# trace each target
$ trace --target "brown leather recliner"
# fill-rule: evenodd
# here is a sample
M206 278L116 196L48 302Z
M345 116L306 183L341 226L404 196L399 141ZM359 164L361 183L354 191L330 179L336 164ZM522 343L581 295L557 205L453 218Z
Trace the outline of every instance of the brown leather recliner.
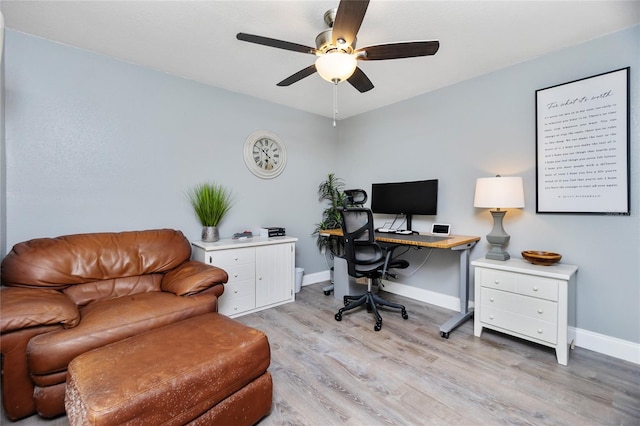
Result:
M2 355L2 400L6 416L14 421L37 412L44 417L53 417L64 414L65 381L69 362L82 353L181 320L217 310L217 298L223 293L228 277L223 269L190 260L191 245L180 231L163 229L158 230L70 235L61 237L36 239L16 244L3 261L0 292L0 351Z

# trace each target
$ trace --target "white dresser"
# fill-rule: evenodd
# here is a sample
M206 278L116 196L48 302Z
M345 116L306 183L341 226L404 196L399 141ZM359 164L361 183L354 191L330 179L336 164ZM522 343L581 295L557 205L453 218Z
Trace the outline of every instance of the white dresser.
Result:
M218 312L231 317L235 317L294 301L295 297L294 289L295 275L295 243L298 238L288 237L254 237L246 239L222 239L213 243L208 243L199 241L193 242L192 259L222 268L228 273L229 279L225 287L225 291L218 301Z
M569 336L569 326L575 326L575 295L577 266L560 263L549 266L534 265L520 258L512 258L506 261L479 259L471 262L475 269L474 335L480 338L483 328L488 328L541 344L555 348L558 363L567 366L569 346L573 344L574 336Z

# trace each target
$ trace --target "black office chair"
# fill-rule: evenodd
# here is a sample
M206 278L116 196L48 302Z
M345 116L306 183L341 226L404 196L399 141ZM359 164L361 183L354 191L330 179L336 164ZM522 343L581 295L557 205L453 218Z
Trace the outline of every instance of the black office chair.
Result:
M341 321L343 313L365 304L368 312L373 312L376 318L374 330L379 331L382 326L382 319L376 307L383 306L400 309L403 318L408 320L408 315L404 306L383 299L372 291L373 280L379 280L387 273L388 269L406 268L410 264L405 260L392 260L393 247L384 248L375 241L373 215L370 209L362 207L367 198L365 190L345 190L345 205L341 210L345 255L349 275L356 278L367 277L367 293L356 296L344 295L344 305L335 316L336 321Z

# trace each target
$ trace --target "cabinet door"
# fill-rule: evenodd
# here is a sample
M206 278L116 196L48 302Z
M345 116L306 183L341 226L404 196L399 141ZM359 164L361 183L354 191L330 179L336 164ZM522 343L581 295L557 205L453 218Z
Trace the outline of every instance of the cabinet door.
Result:
M293 243L277 244L256 248L256 303L257 307L261 307L293 299L294 279L294 267L295 251Z

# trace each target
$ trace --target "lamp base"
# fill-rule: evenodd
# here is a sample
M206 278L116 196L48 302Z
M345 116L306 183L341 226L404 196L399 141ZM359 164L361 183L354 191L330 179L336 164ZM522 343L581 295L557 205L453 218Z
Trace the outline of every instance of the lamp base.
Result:
M510 259L510 257L509 253L503 250L501 246L492 246L492 248L485 256L485 258L494 260L505 261L509 259Z
M507 211L495 210L491 212L494 222L494 226L490 233L486 236L487 240L491 245L491 250L484 256L488 259L503 261L510 259L510 255L504 250L504 246L509 242L510 237L505 231L503 227L503 218Z

